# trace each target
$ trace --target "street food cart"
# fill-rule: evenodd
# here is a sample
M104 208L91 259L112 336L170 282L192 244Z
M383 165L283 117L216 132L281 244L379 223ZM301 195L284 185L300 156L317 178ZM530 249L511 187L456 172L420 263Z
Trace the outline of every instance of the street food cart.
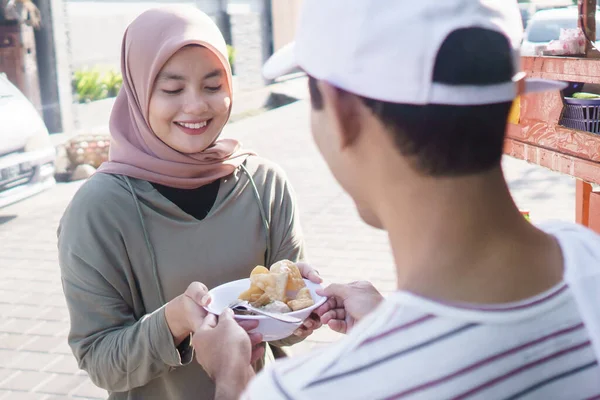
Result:
M565 121L564 115L568 107L564 92L547 92L521 96L515 105L517 112L509 124L505 146L505 154L572 176L576 178L576 221L600 233L600 133L600 129L572 128ZM578 56L544 56L522 57L522 67L528 77L550 79L575 83L600 84L600 55L589 38L596 38L596 0L579 0L579 26L585 34L586 40L585 53ZM580 110L586 119L596 119L600 124L600 101L597 108L581 105Z

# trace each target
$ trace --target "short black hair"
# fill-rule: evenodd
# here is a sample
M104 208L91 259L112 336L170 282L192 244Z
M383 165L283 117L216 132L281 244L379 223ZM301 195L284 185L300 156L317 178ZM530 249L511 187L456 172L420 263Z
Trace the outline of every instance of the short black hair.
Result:
M512 102L473 106L397 104L359 96L363 102L391 131L401 154L413 158L416 170L426 175L439 177L472 175L490 170L500 165L508 117ZM500 33L482 28L466 28L455 31L448 36L439 51L433 74L433 81L449 85L488 85L510 81L515 72L512 56L512 48L507 38ZM309 87L312 106L318 110L324 106L315 78L309 76Z

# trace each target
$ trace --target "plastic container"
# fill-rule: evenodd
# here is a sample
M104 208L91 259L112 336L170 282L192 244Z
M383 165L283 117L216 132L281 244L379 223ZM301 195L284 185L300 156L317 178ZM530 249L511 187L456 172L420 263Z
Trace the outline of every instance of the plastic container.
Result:
M565 104L561 118L560 125L570 128L588 132L596 134L600 134L600 99L581 99L566 97L564 99Z

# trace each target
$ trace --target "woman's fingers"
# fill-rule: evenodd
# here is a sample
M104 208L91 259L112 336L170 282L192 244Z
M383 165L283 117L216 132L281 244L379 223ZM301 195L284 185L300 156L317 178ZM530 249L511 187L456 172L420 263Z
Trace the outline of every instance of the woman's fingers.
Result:
M192 282L188 287L184 293L187 297L191 298L194 302L201 306L207 306L210 302L210 295L208 295L208 289L203 283L199 282Z
M319 284L323 281L316 269L315 269L310 265L308 263L302 262L297 262L296 265L300 271L301 274L303 278L307 279L314 283Z

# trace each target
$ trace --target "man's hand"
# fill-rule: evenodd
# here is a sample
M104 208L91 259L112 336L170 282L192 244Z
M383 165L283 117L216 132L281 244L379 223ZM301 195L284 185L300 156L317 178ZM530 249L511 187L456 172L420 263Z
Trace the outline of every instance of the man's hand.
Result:
M195 330L192 341L196 352L196 358L211 378L215 381L218 393L223 393L222 398L238 398L253 375L250 365L254 360L264 356L264 347L259 345L262 341L262 336L258 334L249 334L233 319L233 310L227 309L221 313L218 319L212 314L207 315L201 324ZM253 353L253 347L259 349Z
M209 304L211 300L206 286L199 282L192 282L183 294L168 302L165 309L165 316L170 330L174 338L176 346L186 339L193 330L195 326L199 326L207 314L206 310L202 307Z
M323 324L327 324L333 330L340 333L348 333L356 323L378 306L383 299L383 297L374 287L371 283L364 281L361 281L348 284L333 284L322 290L316 290L319 295L328 297L328 301L314 311L319 315Z

